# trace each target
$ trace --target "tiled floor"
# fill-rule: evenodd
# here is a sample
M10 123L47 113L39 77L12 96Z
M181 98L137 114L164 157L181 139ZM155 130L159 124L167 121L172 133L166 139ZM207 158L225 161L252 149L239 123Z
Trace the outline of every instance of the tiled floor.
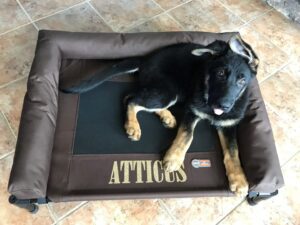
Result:
M0 149L0 224L131 224L264 224L300 224L300 199L299 195L300 165L300 141L299 137L300 127L300 51L300 26L290 22L260 0L131 0L93 0L89 1L75 0L2 0L0 6ZM38 214L32 215L7 203L8 194L6 189L10 170L12 163L23 98L26 90L26 81L34 53L35 44L38 29L58 29L70 31L112 32L173 31L189 30L210 31L216 32L238 30L257 52L261 60L261 64L258 77L274 131L275 138L286 184L278 196L255 207L249 207L241 198L200 198L144 200L82 202L63 203L41 206Z

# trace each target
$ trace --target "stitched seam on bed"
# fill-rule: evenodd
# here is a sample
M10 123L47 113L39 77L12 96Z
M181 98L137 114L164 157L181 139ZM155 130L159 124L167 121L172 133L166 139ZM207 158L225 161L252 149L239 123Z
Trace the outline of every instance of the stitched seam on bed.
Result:
M74 154L74 150L75 140L77 128L78 117L79 111L80 99L80 95L78 95L78 98L76 108L76 113L74 125L75 127L73 135L72 144L71 151L72 157Z
M25 189L21 188L23 189L12 189L11 192L20 192L27 191L31 191L37 194L38 195L44 196L42 192L38 189L34 188L35 189L28 189L30 188Z
M70 157L69 157L67 178L67 188L69 184L69 183L71 164L73 156L73 152L75 140L76 133L77 127L78 115L80 100L80 95L78 95L77 103L76 108L76 113L74 125L75 127L73 135L71 151L69 151L69 156L72 156Z

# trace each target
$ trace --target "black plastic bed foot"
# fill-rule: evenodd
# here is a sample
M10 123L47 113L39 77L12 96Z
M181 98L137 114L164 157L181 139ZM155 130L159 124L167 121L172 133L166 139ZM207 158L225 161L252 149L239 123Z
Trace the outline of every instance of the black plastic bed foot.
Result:
M248 193L247 197L247 201L249 204L249 205L253 206L259 203L260 201L265 200L277 195L278 194L278 190L274 191L276 192L268 193L251 192Z
M37 213L39 209L38 203L39 204L44 204L48 203L48 199L47 198L31 199L18 199L16 196L12 195L9 198L9 203L16 205L18 207L26 209L29 212L33 214Z

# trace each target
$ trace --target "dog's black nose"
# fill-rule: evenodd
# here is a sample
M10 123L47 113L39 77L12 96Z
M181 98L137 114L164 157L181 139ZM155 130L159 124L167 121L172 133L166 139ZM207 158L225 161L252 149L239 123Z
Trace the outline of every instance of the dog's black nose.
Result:
M229 110L231 107L231 103L227 102L223 102L223 103L218 104L218 108L219 108L225 111Z

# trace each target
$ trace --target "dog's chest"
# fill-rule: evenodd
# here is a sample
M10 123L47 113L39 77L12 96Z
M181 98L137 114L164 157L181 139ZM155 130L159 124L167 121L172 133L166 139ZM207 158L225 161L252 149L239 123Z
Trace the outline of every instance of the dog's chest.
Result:
M219 127L228 127L236 125L236 124L241 120L237 118L223 119L219 119L214 116L208 114L204 112L200 111L196 109L192 109L193 113L201 119L206 120L207 120L213 125Z

